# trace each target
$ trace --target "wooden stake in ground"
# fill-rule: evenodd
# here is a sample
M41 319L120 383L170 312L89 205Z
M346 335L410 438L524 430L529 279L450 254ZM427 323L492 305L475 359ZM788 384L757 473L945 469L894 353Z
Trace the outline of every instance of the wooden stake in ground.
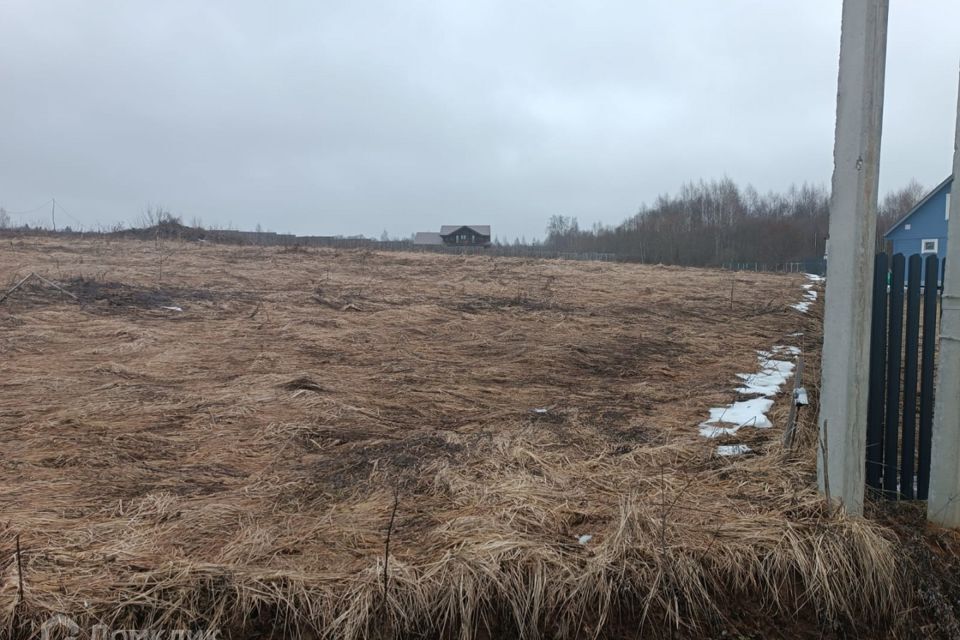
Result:
M828 517L832 515L833 507L831 494L829 470L829 450L828 441L824 434L829 425L825 421L823 433L821 431L819 442L820 456L823 461L823 491L825 498Z
M788 449L792 449L796 431L796 427L799 410L801 405L798 403L800 390L803 388L803 350L797 356L794 376L793 401L791 404L786 427L783 438L783 444Z
M395 487L393 505L390 519L386 534L385 545L383 586L384 606L386 606L389 580L388 563L389 563L390 543L399 501L399 496L398 491Z
M23 569L20 541L20 535L17 533L16 540L16 556L18 572L18 594L17 603L18 605L24 601L24 592Z

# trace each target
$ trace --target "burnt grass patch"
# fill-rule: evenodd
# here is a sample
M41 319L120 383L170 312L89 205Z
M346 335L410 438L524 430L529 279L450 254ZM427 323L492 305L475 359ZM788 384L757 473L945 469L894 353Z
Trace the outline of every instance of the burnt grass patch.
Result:
M136 286L113 281L105 281L80 277L67 280L61 284L64 289L77 297L80 303L116 312L125 309L155 309L168 306L181 306L186 303L201 303L212 304L227 300L234 301L238 300L253 301L255 297L241 292L231 291L227 292L208 289L198 289L158 285L154 287Z
M464 445L448 441L438 434L425 434L392 441L372 443L355 443L351 446L340 446L335 448L335 455L313 463L310 474L324 490L336 494L349 492L368 479L374 471L384 472L393 477L399 486L419 482L418 470L431 463L442 459L453 460L462 456L465 450Z
M652 366L663 367L683 357L689 350L685 344L680 342L644 336L633 336L623 335L614 340L596 344L580 344L572 347L569 351L569 361L575 367L594 376L620 378L639 378L649 374L647 368Z
M104 301L108 307L131 307L149 309L165 306L174 306L185 299L196 301L213 301L215 294L205 290L187 290L160 286L152 288L134 286L117 282L80 278L75 278L64 282L64 288L74 294L83 304L92 304Z
M522 311L557 311L569 313L581 310L574 306L557 302L553 300L543 300L534 298L522 291L513 296L502 296L484 295L474 297L468 300L454 302L447 307L456 311L470 313L478 313L489 311L516 309Z
M26 283L11 295L10 301L21 307L34 307L63 302L115 312L126 309L155 309L166 306L179 306L186 303L215 303L222 300L244 298L242 294L220 292L207 289L196 289L158 285L153 287L131 285L119 282L79 277L54 281L60 290L48 284L34 281Z

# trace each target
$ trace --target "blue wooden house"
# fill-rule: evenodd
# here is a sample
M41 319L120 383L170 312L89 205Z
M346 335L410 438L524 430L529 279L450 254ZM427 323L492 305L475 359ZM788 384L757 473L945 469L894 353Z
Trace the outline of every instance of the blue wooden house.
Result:
M952 175L942 182L929 193L912 209L891 227L884 235L884 239L892 243L892 254L901 253L908 258L914 254L920 254L924 257L935 253L941 262L946 254L946 243L952 181Z

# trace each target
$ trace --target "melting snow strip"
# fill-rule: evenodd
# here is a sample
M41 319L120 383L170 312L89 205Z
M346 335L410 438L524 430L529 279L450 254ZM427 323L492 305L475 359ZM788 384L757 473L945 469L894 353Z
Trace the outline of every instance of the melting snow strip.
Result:
M700 425L700 434L705 437L717 437L721 435L733 435L741 428L745 426L753 426L757 428L769 428L773 425L767 418L765 414L773 406L773 400L763 397L759 397L741 401L735 402L725 407L710 408L710 418ZM722 424L728 424L733 426L726 427L718 426Z
M740 394L753 397L735 402L724 407L710 408L710 418L699 425L700 435L710 438L736 434L742 427L771 428L772 424L766 415L774 403L774 398L793 373L795 365L792 361L776 358L784 356L798 356L801 351L799 347L787 345L775 345L768 351L758 351L759 372L751 374L736 374L744 383L735 390ZM823 282L823 277L812 274L804 274L812 282L803 285L804 299L790 307L805 313L817 299L817 291L813 289L814 283ZM748 446L741 444L717 446L716 453L722 456L741 455L750 451ZM806 403L806 391L802 390L802 400ZM803 336L802 332L795 332L792 337Z
M751 452L752 450L749 446L741 444L737 444L733 445L718 445L716 448L717 455L724 456L742 455Z
M811 282L802 285L804 289L804 299L797 303L790 305L790 307L802 313L807 313L812 303L816 301L818 297L817 291L813 289L814 284L824 282L824 277L813 274L804 274Z
M746 395L761 395L769 397L775 395L793 372L794 362L773 359L772 356L776 354L796 355L800 353L798 347L775 347L773 352L758 351L760 366L760 371L754 374L737 374L738 377L745 381L743 385L735 390Z
M765 415L775 403L773 399L793 373L795 364L790 361L777 359L773 356L796 355L800 352L796 346L776 345L769 351L758 351L759 372L752 374L736 374L745 383L736 389L738 393L755 397L737 401L724 407L710 408L710 418L699 425L700 434L705 437L714 438L723 435L733 435L743 427L769 428L773 425Z
M816 301L818 296L817 291L813 290L807 290L804 294L804 299L800 302L790 305L793 308L803 313L807 312L812 304L812 303Z

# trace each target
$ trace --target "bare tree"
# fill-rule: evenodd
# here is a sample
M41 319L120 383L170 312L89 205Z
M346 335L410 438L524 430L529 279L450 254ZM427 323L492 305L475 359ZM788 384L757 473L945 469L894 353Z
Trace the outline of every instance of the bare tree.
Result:
M181 225L183 221L178 217L173 215L170 211L159 205L148 205L140 216L138 221L141 228L147 229L156 227L176 225Z
M148 205L140 216L139 224L142 229L148 229L152 231L154 236L154 246L157 264L157 286L162 284L164 272L164 264L175 252L168 244L168 240L175 237L179 238L182 225L182 220L160 205Z
M878 208L877 232L878 242L882 242L882 235L904 215L908 212L922 199L926 190L918 181L913 179L903 188L886 193Z
M614 227L595 226L587 230L580 230L575 218L562 215L551 216L546 227L546 246L562 251L615 253L626 258L645 262L705 266L736 262L755 262L771 264L816 260L822 257L828 227L829 209L829 191L824 187L806 183L789 187L786 191L761 194L751 186L741 188L729 177L718 180L689 182L683 185L676 195L662 194L650 204L641 204L636 214ZM881 202L878 229L880 234L916 204L924 194L924 188L914 180L902 188L891 192Z

